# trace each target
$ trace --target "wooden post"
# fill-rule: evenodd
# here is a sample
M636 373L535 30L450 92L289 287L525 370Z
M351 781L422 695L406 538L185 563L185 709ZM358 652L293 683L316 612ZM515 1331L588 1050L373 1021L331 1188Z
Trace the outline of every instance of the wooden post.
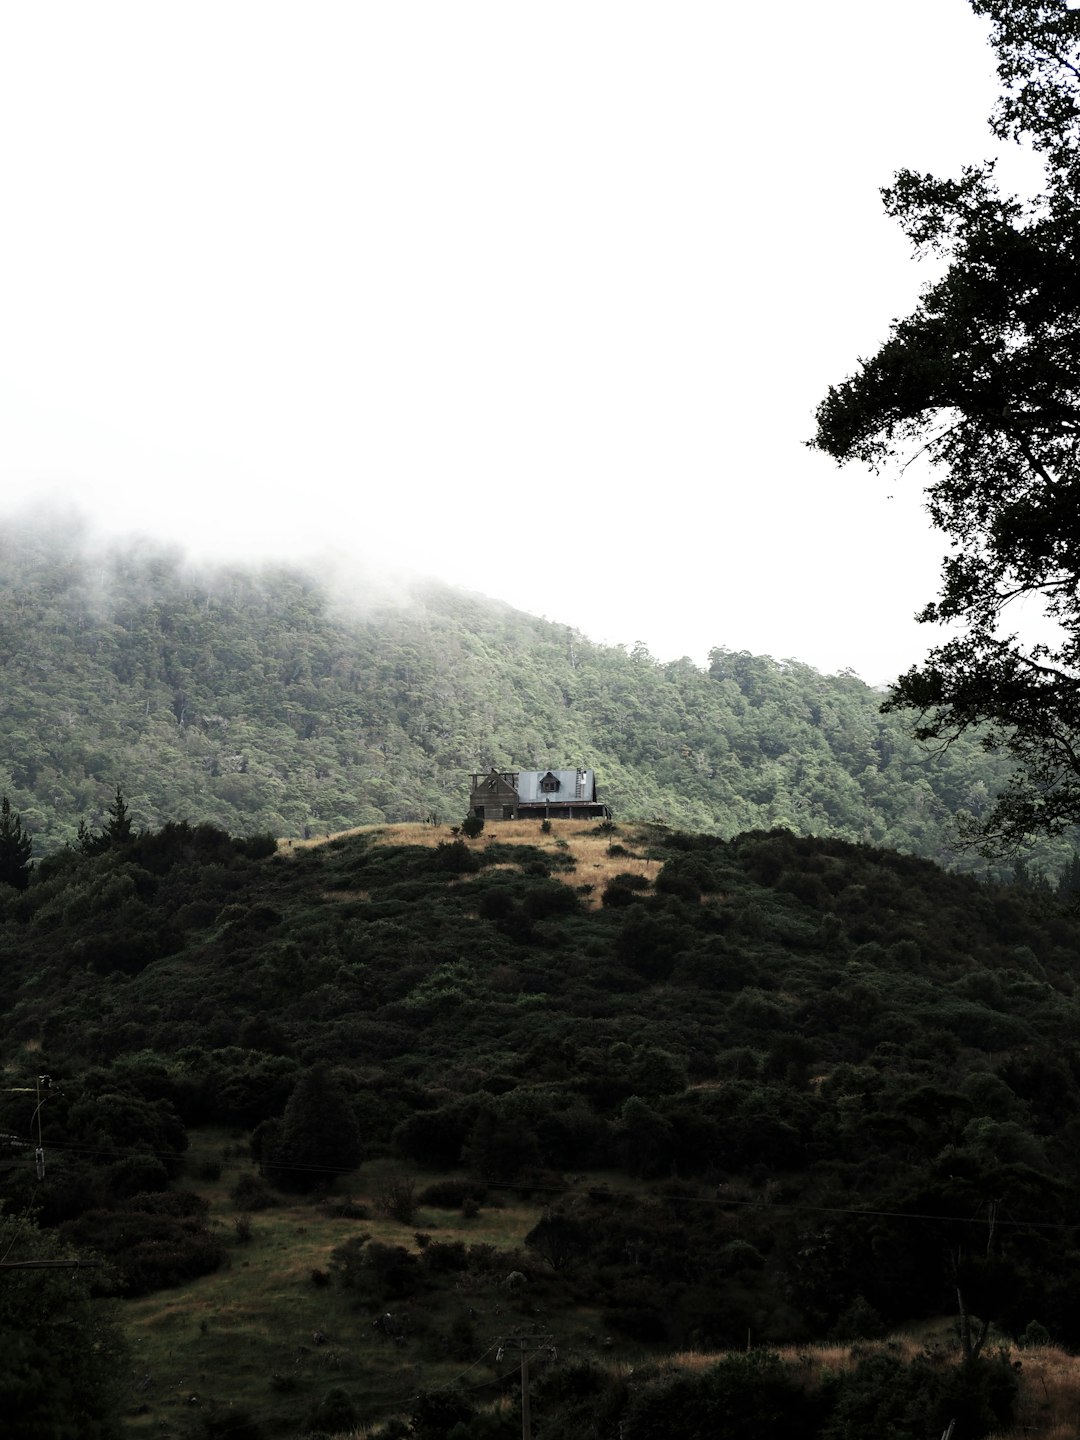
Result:
M522 1440L531 1440L531 1424L529 1394L529 1381L528 1352L526 1345L522 1342L521 1353L521 1387L522 1419Z
M519 1350L520 1359L522 1425L522 1440L532 1440L529 1384L529 1351L535 1347L546 1347L549 1351L551 1358L555 1358L556 1353L553 1342L553 1337L549 1334L542 1333L535 1335L518 1335L507 1337L500 1341L497 1359L501 1359L505 1349L515 1348Z

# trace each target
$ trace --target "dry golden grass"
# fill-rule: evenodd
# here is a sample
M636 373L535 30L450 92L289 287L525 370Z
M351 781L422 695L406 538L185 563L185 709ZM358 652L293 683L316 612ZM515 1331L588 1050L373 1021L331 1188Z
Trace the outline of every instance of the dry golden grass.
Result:
M1016 1440L1033 1436L1033 1440L1076 1440L1080 1433L1080 1359L1052 1345L1020 1349L1009 1345L1005 1351L1017 1371L1019 1390L1015 1425L1007 1431L995 1432L988 1440ZM896 1334L881 1342L861 1342L855 1350L850 1344L822 1344L776 1347L782 1359L805 1380L808 1387L814 1387L829 1373L840 1373L853 1369L859 1357L872 1350L887 1348L890 1354L909 1363L928 1346L939 1347L959 1361L950 1321L923 1335ZM667 1363L683 1371L700 1372L719 1362L728 1352L683 1351L673 1354Z
M539 850L563 850L563 841L576 863L575 870L557 870L553 877L576 890L581 886L594 886L586 900L591 910L599 906L603 888L614 875L629 874L655 880L661 861L647 859L644 841L635 827L617 827L614 834L598 834L595 821L584 819L553 819L550 834L545 834L538 819L505 819L491 822L477 839L464 842L476 851L497 840L506 845L533 845ZM360 825L355 829L344 829L335 835L321 835L313 840L279 840L282 855L353 835L374 835L381 845L438 845L456 839L452 825ZM624 856L607 854L612 844L620 845L630 852ZM345 899L337 893L332 899Z
M1015 1430L1006 1433L1009 1437L1038 1436L1045 1440L1074 1440L1080 1433L1080 1358L1069 1355L1055 1346L1038 1346L1016 1352L1015 1358L1020 1362L1020 1393ZM1005 1440L1005 1434L997 1439Z
M551 833L544 834L540 819L532 819L490 822L478 838L464 842L479 851L492 842L527 845L552 852L566 848L577 864L575 870L554 872L554 877L576 889L585 884L595 887L585 900L590 909L599 907L604 885L618 873L630 873L654 880L661 862L647 858L646 844L635 827L618 827L613 834L597 833L595 821L551 819ZM279 849L285 854L326 844L328 840L358 835L374 836L380 844L434 847L455 838L452 826L414 823L359 827L306 840L279 840ZM610 855L609 848L613 842L631 852L625 855ZM327 899L366 898L362 891L348 896L338 892Z

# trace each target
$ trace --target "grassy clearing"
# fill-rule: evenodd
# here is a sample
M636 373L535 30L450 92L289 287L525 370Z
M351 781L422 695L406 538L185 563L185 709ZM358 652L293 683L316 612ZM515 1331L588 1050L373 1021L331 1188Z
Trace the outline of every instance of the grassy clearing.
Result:
M468 1220L458 1211L420 1205L408 1225L377 1213L379 1189L401 1167L387 1160L363 1166L334 1195L321 1199L290 1199L250 1215L251 1237L245 1244L236 1233L237 1210L230 1193L241 1176L252 1171L245 1144L223 1130L192 1131L184 1184L209 1200L211 1222L228 1244L228 1262L220 1271L183 1287L124 1302L122 1309L133 1357L128 1422L132 1435L190 1434L193 1414L244 1409L274 1434L296 1434L313 1404L335 1385L345 1388L370 1424L404 1412L419 1388L447 1384L490 1348L504 1330L536 1323L547 1299L543 1279L524 1291L505 1287L525 1235L539 1219L540 1208L505 1191ZM346 1290L325 1281L334 1249L359 1234L419 1256L426 1243L455 1241L494 1248L490 1271L479 1276L468 1272L401 1300L385 1301L364 1290ZM400 1345L373 1325L373 1318L390 1308L408 1331L408 1343ZM573 1325L579 1344L597 1327L597 1318L582 1310ZM481 1382L493 1364L493 1358L475 1374ZM438 1177L418 1177L418 1190Z
M553 852L566 849L575 861L575 869L554 872L554 877L576 889L585 883L595 888L585 901L589 908L599 908L604 885L618 873L633 873L653 882L662 862L649 856L647 836L638 826L617 827L613 833L599 833L595 821L551 819L551 833L544 833L540 819L489 822L480 837L464 842L479 851L492 842L526 845ZM452 826L415 823L361 827L307 840L279 840L279 849L286 854L323 845L329 841L356 835L376 836L381 844L431 847L455 839ZM610 854L611 845L625 849L628 854ZM357 892L355 898L364 898L363 892ZM334 899L347 898L335 893Z
M417 1390L450 1383L464 1373L481 1388L508 1371L493 1359L498 1337L521 1326L558 1328L560 1353L590 1356L618 1371L656 1359L676 1369L700 1373L726 1352L686 1351L664 1356L662 1348L609 1343L600 1316L584 1307L568 1312L542 1273L523 1290L504 1283L541 1208L508 1189L494 1193L472 1220L455 1210L420 1205L407 1225L377 1213L379 1191L401 1167L389 1160L370 1162L324 1199L287 1200L250 1216L253 1237L245 1244L237 1235L232 1188L251 1167L245 1144L224 1130L193 1131L185 1181L210 1203L211 1220L228 1242L229 1261L219 1272L183 1287L123 1303L123 1315L134 1358L128 1420L131 1435L189 1435L197 1413L246 1410L272 1434L296 1434L313 1405L331 1388L341 1386L353 1397L363 1423L352 1437L374 1437L393 1414L407 1415ZM386 1301L317 1280L329 1270L333 1249L359 1234L419 1256L427 1243L452 1241L495 1247L492 1268L485 1276L467 1272L401 1300ZM1052 1346L1008 1351L1021 1383L1016 1426L993 1440L1018 1440L1022 1436L1068 1440L1080 1433L1080 1360ZM951 1357L957 1348L951 1318L876 1343L781 1346L779 1352L809 1389L855 1366L859 1357L878 1347L908 1362L925 1350ZM399 1344L372 1324L389 1307L408 1329L407 1343ZM594 1186L613 1176L575 1175L572 1186ZM418 1190L437 1177L416 1177Z

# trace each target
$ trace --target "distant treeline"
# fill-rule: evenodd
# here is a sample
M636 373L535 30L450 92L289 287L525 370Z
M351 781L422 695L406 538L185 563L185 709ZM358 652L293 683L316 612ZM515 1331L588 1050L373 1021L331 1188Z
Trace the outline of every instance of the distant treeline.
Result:
M297 569L192 568L166 549L89 551L76 526L35 527L8 521L0 529L0 783L40 854L74 838L80 821L100 827L118 782L123 784L136 828L183 818L213 823L236 833L321 834L362 824L463 815L468 772L483 767L586 763L597 770L602 796L622 818L638 817L723 835L776 826L896 848L966 866L982 864L950 852L955 815L984 812L1006 775L1001 763L971 742L934 754L910 740L903 717L879 715L880 696L851 674L825 677L806 665L717 648L705 671L686 659L661 664L644 650L595 645L577 632L438 584L418 584L391 602L372 588L362 607ZM1049 843L1028 858L1030 868L1058 875L1071 846Z

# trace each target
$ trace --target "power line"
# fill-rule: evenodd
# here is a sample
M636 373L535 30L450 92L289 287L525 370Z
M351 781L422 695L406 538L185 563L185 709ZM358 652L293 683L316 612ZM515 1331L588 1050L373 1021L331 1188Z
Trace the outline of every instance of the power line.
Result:
M661 1195L606 1186L601 1192L606 1197L667 1205L706 1206L722 1210L744 1208L759 1210L954 1224L985 1224L985 1219L929 1212L878 1209L869 1207L830 1206L801 1201L785 1201L711 1195ZM188 1152L144 1147L109 1148L52 1140L49 1147L75 1157L97 1157L116 1160L145 1154L166 1161L184 1161ZM488 1190L525 1193L556 1198L577 1194L571 1186L537 1185L524 1181L482 1182ZM996 1219L997 1228L1067 1231L1080 1228L1079 1214L1074 1221L1050 1221L1024 1218ZM290 1163L287 1168L300 1173L338 1177L354 1174L358 1167Z
M0 1261L0 1270L62 1269L75 1271L86 1268L99 1268L103 1262L94 1260L84 1260L77 1257L55 1259L19 1261Z

